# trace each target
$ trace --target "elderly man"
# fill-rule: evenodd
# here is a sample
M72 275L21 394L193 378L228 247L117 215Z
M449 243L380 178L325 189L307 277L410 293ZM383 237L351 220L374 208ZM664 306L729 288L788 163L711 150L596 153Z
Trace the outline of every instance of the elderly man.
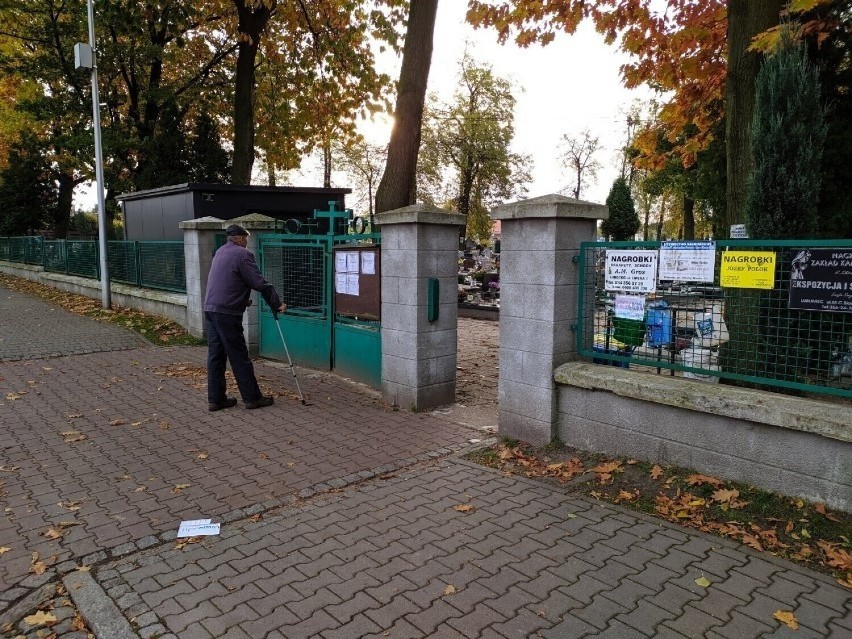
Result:
M263 396L258 385L244 336L242 320L243 313L250 304L250 290L259 291L270 307L282 313L286 311L286 307L273 287L263 276L258 268L253 254L246 249L248 233L243 227L233 224L226 228L227 241L214 255L207 285L204 307L208 344L208 393L209 411L216 411L236 406L237 398L227 396L225 374L227 360L230 364L246 409L258 409L273 404L273 396Z

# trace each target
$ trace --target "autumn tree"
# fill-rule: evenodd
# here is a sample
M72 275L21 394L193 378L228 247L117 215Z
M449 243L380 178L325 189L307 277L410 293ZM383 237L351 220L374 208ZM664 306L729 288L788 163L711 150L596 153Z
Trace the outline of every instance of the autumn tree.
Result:
M477 63L467 52L460 61L459 82L451 103L442 103L432 97L427 106L421 146L421 161L424 167L431 167L435 180L418 185L418 195L452 207L467 218L466 238L490 239L492 222L488 214L489 208L501 201L521 195L525 192L525 183L530 180L528 169L529 159L510 150L514 132L514 115L515 99L511 82L496 75L490 65ZM440 185L440 191L435 192L434 185Z
M572 197L580 199L582 189L594 183L598 172L602 165L595 155L600 149L600 141L598 136L593 136L589 129L585 129L581 134L574 136L563 134L561 142L564 149L561 158L562 164L569 172L573 186L571 190Z
M413 204L416 198L416 183L417 161L420 144L422 120L432 53L433 36L438 0L411 0L394 116L394 123L388 148L387 163L377 190L376 199L376 212L380 213Z
M470 0L468 18L473 24L496 29L502 42L512 37L521 46L552 41L560 30L572 34L582 19L591 19L609 44L620 40L620 48L632 57L621 69L627 88L648 84L671 98L662 106L658 125L637 136L638 161L646 168L661 168L673 157L689 168L696 160L697 154L712 143L714 127L722 117L727 123L727 204L724 211L726 218L718 227L724 227L741 216L745 197L744 182L750 170L748 143L754 80L760 60L760 53L747 50L754 37L778 23L782 0L707 0L699 3L689 0L667 0L664 4L645 0L603 0L593 3L577 0L557 0L545 3L514 3L497 0ZM672 145L665 153L659 153L657 141L662 134ZM815 4L833 0L794 0L793 4ZM682 136L688 124L695 128L691 136ZM721 102L726 104L723 112L716 107Z
M374 213L374 202L375 192L385 166L387 155L387 146L372 144L361 138L345 143L338 143L334 150L338 161L338 165L354 183L356 190L364 194L362 201L355 204L368 207L368 217L371 229L375 228L373 223Z
M374 48L397 47L398 27L404 20L404 0L323 0L315 3L302 0L229 0L237 14L236 40L237 54L233 96L233 183L249 184L255 156L255 136L258 123L264 128L260 145L272 166L271 172L299 167L301 156L325 144L338 133L328 129L331 123L346 136L354 131L354 120L357 115L385 109L390 79L376 70Z

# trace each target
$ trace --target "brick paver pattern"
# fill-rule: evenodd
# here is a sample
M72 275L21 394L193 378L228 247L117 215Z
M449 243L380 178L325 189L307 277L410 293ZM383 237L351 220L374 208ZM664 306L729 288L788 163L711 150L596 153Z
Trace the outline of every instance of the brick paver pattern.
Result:
M442 416L392 410L373 393L334 376L300 369L300 382L311 405L299 404L288 367L258 362L260 384L279 398L273 407L256 412L238 408L212 413L206 411L205 348L154 348L122 328L76 316L39 300L0 289L0 546L11 549L0 554L0 611L56 576L32 574L38 561L66 572L90 558L95 577L144 639L263 639L392 637L489 638L502 637L708 637L712 639L760 637L847 637L852 635L852 603L849 592L827 577L735 544L566 493L557 487L499 473L455 458L428 460L483 434ZM459 396L469 409L487 413L482 423L496 423L497 323L460 320ZM172 538L180 520L206 518L223 522L221 534L178 548ZM777 610L793 612L801 627L794 632L772 617Z
M770 636L847 637L852 630L852 604L846 592L828 577L760 556L731 542L683 530L655 520L563 493L559 488L512 477L462 461L444 460L278 511L260 521L225 526L220 537L207 537L200 543L147 551L99 569L98 578L114 597L122 596L133 614L149 614L149 632L188 639L231 637L262 639L400 637L541 637L559 639L584 636L745 638ZM793 612L801 625L794 635L772 616L779 609ZM703 577L711 584L706 588L695 582ZM464 513L455 506L473 506Z
M279 396L275 406L256 411L237 408L211 413L206 410L205 347L161 348L145 347L79 355L0 362L0 503L0 545L12 549L0 555L0 593L27 576L35 551L49 566L176 528L181 520L212 517L297 492L305 488L468 440L474 431L455 424L385 407L376 396L336 377L302 370L299 379L310 405L299 404L289 368L257 363L260 385ZM79 317L90 327L88 336L82 331L65 346L71 352L101 337L102 324ZM55 308L60 324L71 324L76 316ZM46 537L51 526L65 536L57 540ZM135 337L123 344L139 344Z

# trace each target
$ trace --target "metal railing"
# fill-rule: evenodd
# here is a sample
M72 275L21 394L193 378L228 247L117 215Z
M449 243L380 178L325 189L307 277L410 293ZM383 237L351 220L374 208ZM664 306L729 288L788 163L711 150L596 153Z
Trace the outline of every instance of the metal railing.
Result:
M186 282L183 241L109 241L107 260L111 280L140 287L186 293ZM61 273L99 280L100 272L98 241L93 240L45 240L40 237L0 237L0 260L41 266L48 272Z
M581 244L577 345L579 354L599 363L714 382L724 379L761 385L779 392L804 391L852 398L852 241L721 240L714 242L590 242Z

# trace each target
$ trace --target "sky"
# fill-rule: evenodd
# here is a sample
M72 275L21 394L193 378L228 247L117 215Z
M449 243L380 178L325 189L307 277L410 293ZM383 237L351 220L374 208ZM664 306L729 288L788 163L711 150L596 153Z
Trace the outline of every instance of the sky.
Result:
M500 46L493 30L475 29L465 22L466 2L462 0L440 0L438 7L428 91L437 93L442 101L450 101L458 83L459 63L467 47L477 62L490 64L494 73L513 82L516 87L515 136L513 150L533 158L532 183L528 185L527 198L559 192L569 187L571 181L560 160L560 142L564 134L577 135L587 128L600 139L602 148L596 156L603 166L596 181L580 194L581 199L603 203L620 169L619 149L626 140L626 112L633 101L652 97L650 90L627 90L622 84L619 68L628 58L613 46L606 44L590 23L584 21L574 35L559 34L554 42L545 47L537 45L524 49L511 42ZM370 142L386 144L390 136L390 119L359 128ZM387 58L382 69L394 78L398 77L401 59ZM295 183L310 178L317 172L306 163L305 170L290 177ZM340 186L346 179L336 175Z
M627 90L622 83L618 67L628 59L615 46L607 45L589 22L582 23L574 35L561 34L547 47L535 45L523 50L510 42L500 46L494 31L473 28L465 22L466 2L462 0L440 0L438 8L428 89L444 101L450 101L458 81L459 63L467 46L475 59L491 65L494 73L511 81L516 85L515 137L512 150L531 156L533 161L532 178L526 196L533 197L559 192L569 187L570 179L560 160L560 140L564 134L577 135L588 128L593 136L599 136L602 148L596 156L603 165L595 182L581 193L581 199L603 203L620 169L618 150L626 139L626 111L634 100L651 98L650 90ZM306 160L301 171L291 171L283 182L299 186L321 186L322 172L316 159ZM385 145L390 137L390 118L383 122L367 123L360 128L369 141ZM398 79L400 59L391 55L380 61L381 70ZM77 191L77 205L91 207L95 203L94 188L84 188ZM256 161L255 172L257 183L265 183L262 164ZM351 186L343 174L334 174L334 186ZM347 198L347 206L353 206L358 197L355 193Z

